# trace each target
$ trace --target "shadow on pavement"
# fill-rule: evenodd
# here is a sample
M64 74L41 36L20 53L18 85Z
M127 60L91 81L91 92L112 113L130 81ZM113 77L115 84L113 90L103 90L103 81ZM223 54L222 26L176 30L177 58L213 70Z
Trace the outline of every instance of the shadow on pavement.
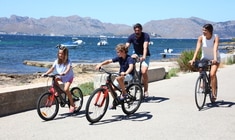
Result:
M73 113L62 113L57 115L53 120L58 120L63 119L69 117L73 117L80 118L85 117L85 110L80 110L79 112Z
M143 99L143 103L159 103L164 101L169 100L169 98L161 97L150 96L147 98Z
M152 115L148 113L151 113L149 112L140 112L127 116L129 115L117 115L111 116L114 118L105 120L100 120L99 122L95 123L90 123L90 125L100 125L114 122L127 120L134 121L144 121L148 120L152 118Z
M214 103L207 103L206 106L201 110L206 110L211 109L217 107L224 108L228 108L233 106L234 104L235 106L235 102L220 100L222 101L217 101Z

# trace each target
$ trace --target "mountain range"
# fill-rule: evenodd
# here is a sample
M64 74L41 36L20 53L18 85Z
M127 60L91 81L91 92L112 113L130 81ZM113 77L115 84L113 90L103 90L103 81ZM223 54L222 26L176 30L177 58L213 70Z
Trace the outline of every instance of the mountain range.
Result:
M29 17L25 17L13 15L8 18L6 17L0 17L0 34L15 34L38 35L43 35L66 36L97 36L101 35L112 36L127 36L134 32L131 26L123 24L104 23L97 19L93 19L89 17L81 17L76 15L65 17L52 16L47 18L43 18L37 19ZM202 19L195 17L191 17L189 18L174 18L162 20L152 20L146 23L141 23L143 26L143 31L149 33L151 37L174 38L196 38L202 34L202 26L207 23L211 23L214 28L214 33L218 34L222 38L235 38L235 20L228 21L222 22L215 22Z

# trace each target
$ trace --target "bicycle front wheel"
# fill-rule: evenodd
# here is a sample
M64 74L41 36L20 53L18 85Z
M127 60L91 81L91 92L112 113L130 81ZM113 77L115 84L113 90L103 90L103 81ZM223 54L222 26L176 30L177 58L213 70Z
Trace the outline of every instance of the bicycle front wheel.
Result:
M86 117L89 122L93 123L97 122L102 119L102 118L105 114L107 110L109 102L109 97L107 89L99 88L98 88L91 94L87 102L86 107Z
M195 89L195 100L197 108L200 110L202 109L205 103L206 97L206 83L205 79L202 78L204 77L199 76L196 82Z
M42 94L39 98L37 102L37 112L41 119L45 120L46 121L53 120L57 114L59 109L59 104L58 100L54 95L49 92L45 92L47 93Z
M81 89L77 87L73 87L70 91L71 92L74 103L77 108L76 109L74 112L79 112L82 107L83 103L83 95Z
M132 85L128 86L126 90L128 94L128 98L124 100L124 102L122 104L122 109L125 114L129 115L135 113L137 111L141 104L143 96L143 92L142 88L140 84L130 84Z

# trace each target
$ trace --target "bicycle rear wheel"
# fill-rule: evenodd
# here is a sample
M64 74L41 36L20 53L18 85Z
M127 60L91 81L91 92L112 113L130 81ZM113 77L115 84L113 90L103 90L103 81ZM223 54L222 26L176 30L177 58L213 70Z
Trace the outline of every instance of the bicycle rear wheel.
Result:
M217 100L218 92L218 86L217 75L216 78L216 84L215 95L215 99L213 99L212 92L211 90L211 93L209 95L211 103L214 103L215 101L216 98Z
M82 107L83 103L83 95L81 89L77 87L73 87L70 91L72 95L73 100L76 107L77 107L74 112L77 113L75 112L79 112ZM70 104L69 105L70 107Z
M53 120L57 114L59 109L59 104L58 100L54 95L49 92L47 92L43 94L38 98L37 105L37 112L41 119L45 120L46 121Z
M196 82L195 89L195 99L196 105L199 110L201 110L205 104L206 96L206 92L205 94L206 90L206 82L204 78L200 76L199 76Z
M128 98L124 100L124 102L122 104L122 109L124 113L128 115L132 114L136 112L140 106L142 101L143 91L141 85L137 84L130 84L132 85L128 86L126 90L128 94Z
M93 123L97 122L102 119L102 118L105 114L107 110L109 103L109 96L107 90L108 89L98 88L91 94L87 102L86 107L86 117L89 122Z

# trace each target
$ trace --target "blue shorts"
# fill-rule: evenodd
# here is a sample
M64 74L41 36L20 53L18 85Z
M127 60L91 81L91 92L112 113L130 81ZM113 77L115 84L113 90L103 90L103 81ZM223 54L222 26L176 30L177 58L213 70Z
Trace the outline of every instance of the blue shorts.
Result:
M131 74L127 74L125 77L124 82L126 81L130 81L134 78L133 77ZM119 84L117 80L115 79L113 82L115 86L119 87Z
M146 56L145 60L141 63L143 65L141 66L149 67L150 60L150 56ZM140 57L142 57L142 55L137 55Z

